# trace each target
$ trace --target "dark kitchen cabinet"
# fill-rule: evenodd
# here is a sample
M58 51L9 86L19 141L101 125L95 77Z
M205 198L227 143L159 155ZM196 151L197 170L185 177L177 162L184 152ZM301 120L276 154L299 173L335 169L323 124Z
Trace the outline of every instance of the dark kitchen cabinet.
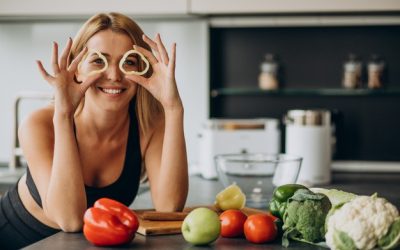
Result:
M210 27L210 117L215 118L239 118L272 117L281 119L289 109L322 108L332 110L336 124L337 150L334 158L338 160L359 160L400 161L400 111L400 22L388 24L348 25L269 26L241 27L240 25L224 27L220 25ZM275 91L265 91L258 89L259 67L266 53L278 54L281 67L279 74L280 88ZM350 52L359 55L363 63L362 89L348 90L341 87L343 64ZM375 90L366 89L367 78L366 65L371 54L378 54L383 57L387 65L384 75L384 88Z

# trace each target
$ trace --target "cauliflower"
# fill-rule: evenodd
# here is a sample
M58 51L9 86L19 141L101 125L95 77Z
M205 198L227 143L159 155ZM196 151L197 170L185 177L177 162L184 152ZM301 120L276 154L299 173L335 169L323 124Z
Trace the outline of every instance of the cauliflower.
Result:
M325 236L327 245L333 249L371 249L375 247L380 239L388 233L389 228L399 215L397 208L393 205L383 198L379 198L375 196L359 196L336 210L327 218L327 231Z

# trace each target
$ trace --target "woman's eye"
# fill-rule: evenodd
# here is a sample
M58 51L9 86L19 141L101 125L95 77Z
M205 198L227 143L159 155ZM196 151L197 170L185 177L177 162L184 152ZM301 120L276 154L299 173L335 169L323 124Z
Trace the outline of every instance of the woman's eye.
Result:
M98 64L102 64L100 65L104 64L104 61L100 58L96 59L95 60L94 58L93 63Z
M127 59L127 61L126 59L124 63L129 66L137 66L137 61L135 60L131 60Z

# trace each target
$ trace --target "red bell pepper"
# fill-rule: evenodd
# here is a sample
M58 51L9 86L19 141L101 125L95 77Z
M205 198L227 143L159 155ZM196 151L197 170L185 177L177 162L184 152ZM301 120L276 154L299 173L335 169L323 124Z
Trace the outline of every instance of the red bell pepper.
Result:
M95 202L94 206L88 209L87 210L84 215L84 223L83 232L87 240L98 246L109 246L126 244L132 241L139 226L139 222L135 213L122 203L108 198L101 198Z

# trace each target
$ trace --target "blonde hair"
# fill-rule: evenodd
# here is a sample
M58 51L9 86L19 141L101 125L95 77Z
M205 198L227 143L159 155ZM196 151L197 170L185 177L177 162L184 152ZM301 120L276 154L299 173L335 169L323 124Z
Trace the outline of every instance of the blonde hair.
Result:
M85 47L89 39L96 34L101 31L107 30L128 35L132 40L134 44L150 50L152 49L143 41L142 36L144 33L140 27L130 18L120 13L99 13L90 18L81 28L75 36L68 62L72 62L73 58ZM137 116L139 127L143 134L147 134L152 126L154 125L154 121L163 111L161 104L144 88L138 84L138 87L135 100L136 100L135 111ZM143 69L144 65L139 58L139 70ZM78 113L84 106L84 99L77 110ZM151 66L149 71L143 76L148 77L152 74Z

